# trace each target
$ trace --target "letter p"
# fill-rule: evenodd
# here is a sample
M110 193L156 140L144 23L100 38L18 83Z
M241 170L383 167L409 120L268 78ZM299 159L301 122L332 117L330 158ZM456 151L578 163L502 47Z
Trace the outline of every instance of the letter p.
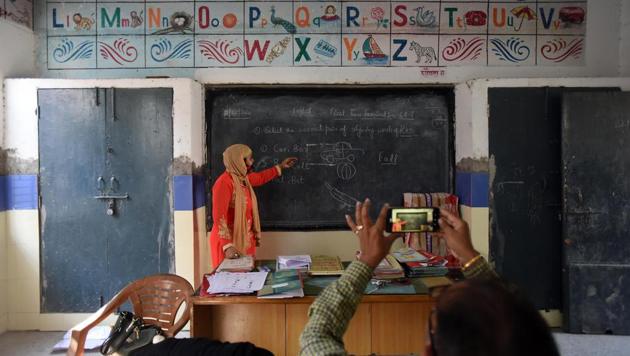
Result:
M260 15L261 13L259 8L254 6L250 6L249 9L249 28L253 28L254 26L254 22L258 20L260 17Z

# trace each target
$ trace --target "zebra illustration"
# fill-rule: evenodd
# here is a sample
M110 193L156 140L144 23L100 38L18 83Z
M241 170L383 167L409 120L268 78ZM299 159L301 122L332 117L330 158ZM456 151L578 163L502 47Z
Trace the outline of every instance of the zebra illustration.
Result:
M420 63L422 57L426 57L424 63L432 63L434 60L437 61L437 57L433 48L434 47L423 47L418 42L412 41L410 45L410 50L414 51L417 57L416 63Z

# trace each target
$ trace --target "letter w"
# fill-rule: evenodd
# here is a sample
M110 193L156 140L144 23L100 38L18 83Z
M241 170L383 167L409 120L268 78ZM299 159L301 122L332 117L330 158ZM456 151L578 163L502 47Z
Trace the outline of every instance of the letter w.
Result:
M258 55L259 60L264 60L265 55L267 51L270 41L266 40L263 48L261 50L260 46L260 42L259 40L255 40L253 41L253 45L250 49L249 41L245 39L244 43L245 45L245 49L247 60L252 60L255 51Z

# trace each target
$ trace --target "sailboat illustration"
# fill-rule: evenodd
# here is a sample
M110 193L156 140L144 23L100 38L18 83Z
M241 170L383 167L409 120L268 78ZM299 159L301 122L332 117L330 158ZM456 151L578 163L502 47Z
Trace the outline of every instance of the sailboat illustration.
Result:
M373 35L368 35L368 37L363 43L362 47L363 53L366 59L383 59L388 56L382 52L376 41L372 36Z

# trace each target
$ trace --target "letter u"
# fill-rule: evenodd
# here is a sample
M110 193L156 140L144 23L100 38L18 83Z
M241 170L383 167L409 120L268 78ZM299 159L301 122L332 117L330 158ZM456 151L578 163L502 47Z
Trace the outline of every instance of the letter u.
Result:
M493 22L496 27L502 27L505 25L506 19L506 12L505 8L502 8L501 11L501 20L499 21L497 21L497 8L493 8Z

